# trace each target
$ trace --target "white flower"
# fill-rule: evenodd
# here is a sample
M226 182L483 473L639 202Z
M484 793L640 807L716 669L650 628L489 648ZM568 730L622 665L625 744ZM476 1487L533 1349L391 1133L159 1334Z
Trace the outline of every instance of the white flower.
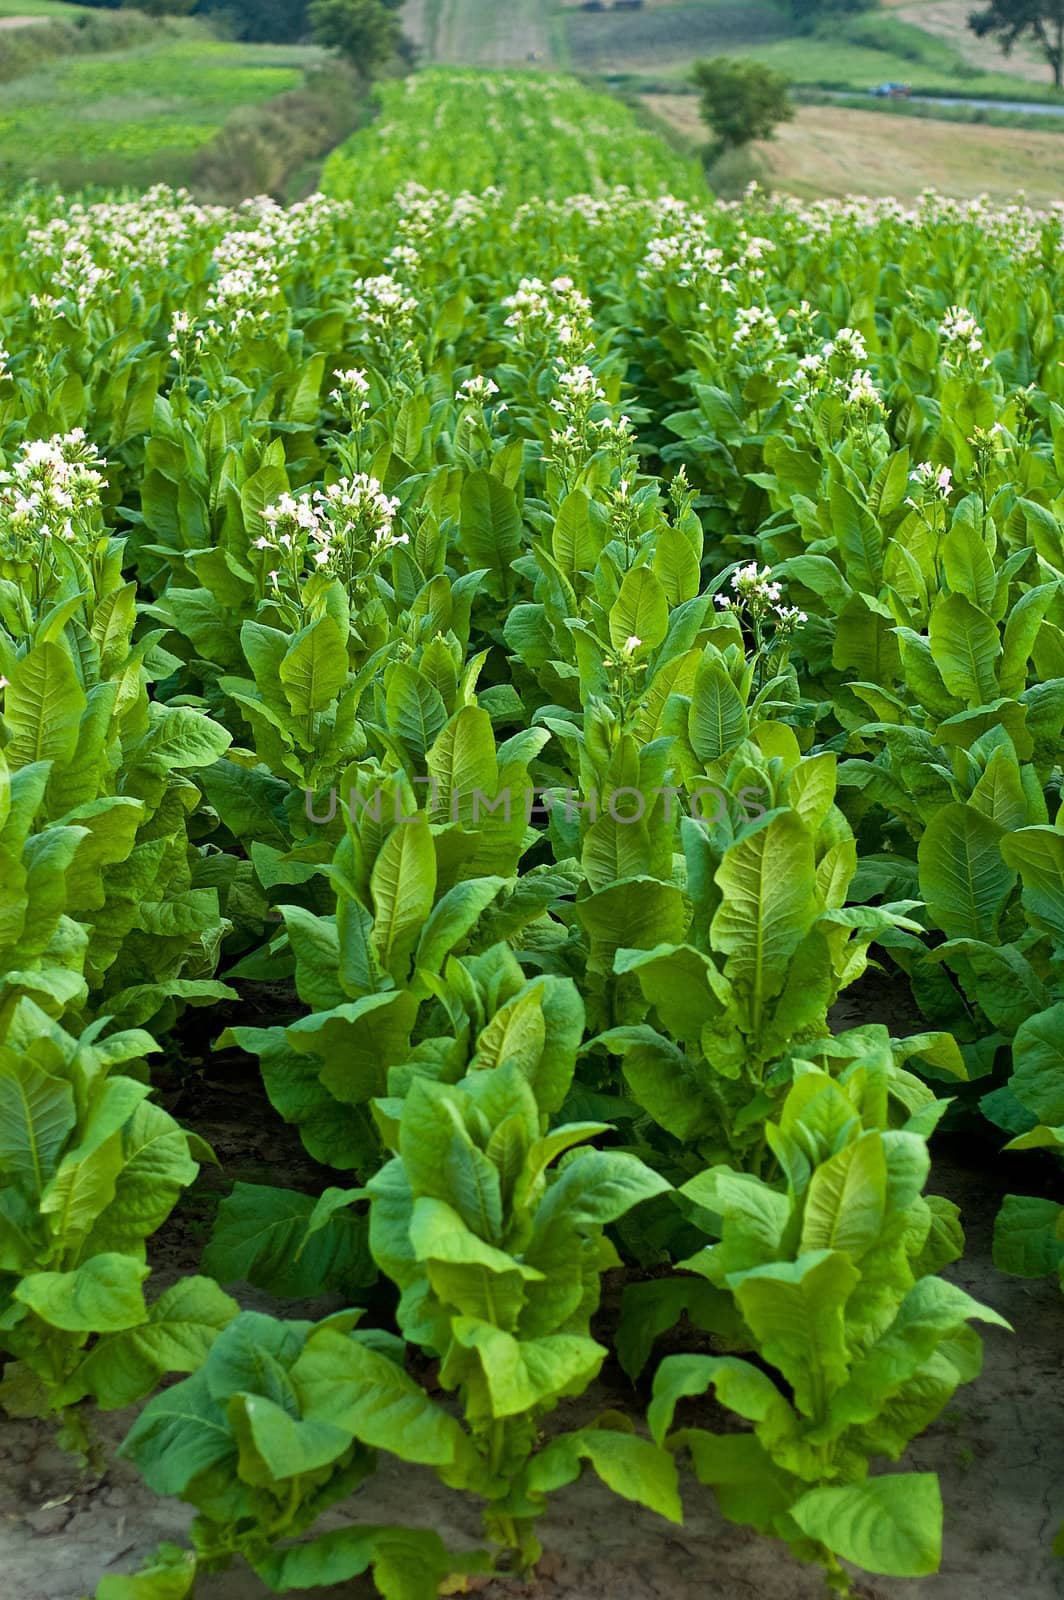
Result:
M959 306L951 306L947 311L938 331L940 336L954 354L976 356L982 349L982 330L971 312Z
M498 384L492 379L477 375L465 379L458 389L458 398L463 401L478 404L484 404L492 397L500 392Z

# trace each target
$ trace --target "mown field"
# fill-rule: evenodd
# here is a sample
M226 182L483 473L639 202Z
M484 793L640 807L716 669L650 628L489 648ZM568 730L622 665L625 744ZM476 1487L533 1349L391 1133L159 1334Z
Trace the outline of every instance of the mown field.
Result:
M379 120L330 159L323 196L209 209L165 190L92 203L23 194L0 220L0 431L0 1248L0 1554L22 1600L254 1600L266 1593L608 1597L874 1594L883 1600L1058 1592L1064 1499L1064 1181L1064 347L1060 210L942 199L712 202L697 171L619 105L564 78L460 72L386 85Z
M780 127L772 140L753 146L753 167L762 185L780 193L810 199L858 194L914 200L927 188L972 200L984 194L1001 204L1021 193L1036 205L1051 205L1064 197L1064 141L1060 132L961 125L929 118L890 117L848 107L817 105L799 107L795 120ZM697 148L707 136L699 116L697 98L689 95L650 94L642 97L643 105Z

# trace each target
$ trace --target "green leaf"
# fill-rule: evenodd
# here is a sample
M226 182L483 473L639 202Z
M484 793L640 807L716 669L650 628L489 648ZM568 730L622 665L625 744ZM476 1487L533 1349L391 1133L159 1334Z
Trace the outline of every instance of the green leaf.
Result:
M1014 1072L1008 1087L1039 1122L1054 1126L1064 1125L1064 1002L1058 1004L1024 1021L1017 1032L1013 1047Z
M194 1276L182 1279L167 1290L148 1308L148 1320L140 1326L106 1336L95 1344L76 1374L103 1409L114 1409L138 1401L154 1387L161 1375L171 1372L193 1372L202 1365L218 1333L239 1313L239 1305L210 1278Z
M1006 1195L994 1223L993 1250L994 1265L1000 1270L1025 1278L1045 1277L1059 1270L1064 1264L1064 1206L1052 1200L1026 1196Z
M745 704L724 663L719 657L712 657L700 665L696 676L687 723L688 737L696 756L703 762L714 761L736 749L749 733L749 721Z
M120 1456L133 1460L150 1488L158 1495L181 1495L198 1475L215 1466L236 1462L235 1444L220 1407L211 1395L202 1369L189 1378L149 1400L118 1450Z
M220 1203L214 1230L203 1257L203 1268L224 1283L244 1281L283 1298L299 1299L330 1292L345 1294L374 1280L374 1268L368 1252L366 1218L339 1207L322 1223L319 1200L292 1190L237 1182L230 1196Z
M104 1575L97 1588L95 1600L189 1600L195 1580L197 1563L195 1554L192 1550L164 1544L138 1573L130 1576L118 1575Z
M189 707L162 707L154 704L149 713L152 719L151 731L137 753L139 759L143 759L162 772L174 769L209 767L226 753L232 741L232 736L204 714Z
M528 1488L533 1492L549 1493L575 1480L579 1473L581 1459L587 1460L600 1478L613 1492L634 1503L643 1505L676 1524L683 1521L675 1460L669 1452L638 1435L605 1428L588 1428L556 1438L532 1461L528 1475Z
M880 1475L855 1485L813 1489L791 1506L791 1515L805 1534L822 1543L839 1556L872 1573L897 1577L918 1577L937 1572L941 1556L942 1504L937 1477L930 1472Z
M547 1190L536 1214L536 1234L557 1224L572 1227L604 1226L617 1220L638 1203L669 1191L672 1185L635 1156L626 1152L583 1150L567 1162Z
M790 1263L781 1262L757 1267L728 1281L764 1358L783 1373L793 1390L795 1407L807 1417L820 1420L832 1394L845 1382L848 1366L844 1319L845 1305L859 1280L859 1271L842 1252L817 1251Z
M483 588L493 600L508 601L516 587L511 565L521 553L524 544L521 517L515 493L500 478L485 470L478 470L467 475L462 488L459 545L473 567L487 569Z
M242 1480L260 1488L318 1472L335 1461L351 1449L352 1440L349 1432L329 1421L295 1417L274 1401L260 1395L237 1393L229 1398L225 1411L238 1447L238 1472Z
M1015 881L1015 873L1002 857L1002 829L989 817L969 805L957 802L943 806L928 822L919 846L920 886L934 924L950 938L971 938L995 944L998 919Z
M9 767L13 769L39 761L51 761L62 767L72 761L77 745L80 720L87 703L69 652L57 643L45 642L34 647L12 668L4 702L4 720L11 734L4 753Z
M311 1541L276 1550L255 1563L255 1569L275 1593L344 1584L372 1568L375 1586L385 1600L430 1600L439 1593L446 1580L459 1574L490 1571L490 1560L479 1552L455 1554L447 1550L437 1533L427 1530L381 1527L346 1527L324 1534Z
M75 1125L74 1095L70 1084L47 1073L27 1057L15 1057L6 1053L0 1054L0 1172L38 1196L55 1170L62 1147Z
M726 850L714 877L723 897L710 926L713 948L726 953L725 975L740 992L738 997L749 1031L760 1031L763 1005L783 989L791 959L819 911L814 895L815 867L812 836L795 813L782 812L755 828Z
M436 885L436 856L427 821L420 815L416 821L402 822L390 833L376 860L371 877L371 887L375 916L372 938L373 949L382 966L399 981L403 976L424 924L432 911Z
M330 1421L371 1447L383 1449L406 1461L448 1470L471 1457L471 1446L459 1422L426 1394L425 1390L394 1361L355 1338L325 1326L311 1332L302 1352L290 1374L301 1400L304 1418Z
M606 1354L605 1348L583 1335L558 1333L535 1339L521 1340L476 1318L458 1317L451 1323L455 1345L477 1353L493 1416L497 1419L520 1415L556 1398L566 1391L581 1392L597 1373Z
M623 650L631 637L638 639L640 647L649 650L657 647L664 639L668 631L669 612L665 589L650 567L643 565L629 570L625 575L616 600L609 612L609 630L611 643L616 650Z
M882 1139L878 1131L868 1131L819 1165L813 1175L806 1196L800 1250L804 1252L824 1249L845 1251L857 1261L878 1243L886 1212L887 1192L887 1169Z
M449 890L434 907L425 924L417 944L414 966L435 973L441 971L446 957L470 935L481 915L509 882L503 877L489 876L459 883Z
M984 705L999 693L995 665L1003 650L996 625L990 617L961 593L952 593L937 600L932 609L929 624L929 635L931 655L949 692L964 700L972 707Z
M324 614L297 633L280 664L279 677L293 714L302 717L324 711L339 694L347 679L348 661L345 641L339 625L331 615Z
M15 1286L14 1297L52 1327L75 1333L103 1333L131 1328L148 1320L141 1287L150 1270L146 1265L127 1256L109 1253L94 1256L71 1272L41 1272L29 1274Z
M386 705L388 728L396 731L407 750L419 757L424 757L444 728L447 718L447 710L440 692L427 678L408 662L400 661L390 669L387 680Z

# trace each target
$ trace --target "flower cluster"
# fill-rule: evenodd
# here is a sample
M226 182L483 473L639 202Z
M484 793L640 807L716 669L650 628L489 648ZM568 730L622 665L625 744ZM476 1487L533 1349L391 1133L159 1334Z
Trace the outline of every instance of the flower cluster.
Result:
M910 482L918 486L927 496L947 500L952 490L952 471L948 466L936 467L930 462L925 462L919 464L910 474ZM906 503L915 505L916 501L910 497Z
M857 330L847 326L837 331L833 339L824 344L822 352L823 358L826 362L842 364L847 371L855 371L867 360L868 352L864 336Z
M9 471L0 472L0 518L5 536L5 555L26 558L31 548L39 549L45 541L56 539L73 543L96 524L106 480L99 469L103 459L80 427L64 435L54 435L51 439L26 442L21 446Z
M864 421L877 419L885 415L885 408L882 397L875 385L870 372L865 369L858 369L845 382L843 394L843 403L847 413Z
M457 397L461 403L483 406L500 392L498 384L492 379L479 375L474 375L464 380L458 389Z
M772 625L774 632L774 642L779 645L800 625L808 621L807 614L798 608L781 604L783 593L781 582L773 579L771 569L767 566L760 569L755 561L734 571L730 580L734 595L717 594L715 600L718 608L748 615L753 626L759 649L763 643L763 630L766 622Z
M505 325L522 345L547 347L553 344L567 350L582 351L590 347L590 299L577 289L571 277L560 275L546 283L537 278L522 278L516 292L503 300L502 305L507 314Z
M366 372L357 368L346 370L338 369L332 373L337 385L330 391L329 399L346 415L353 427L364 420L371 409L368 397L371 385Z
M939 328L939 335L947 347L945 358L948 361L979 356L983 348L982 330L973 315L966 309L952 305L947 311ZM984 361L984 366L990 364Z
M272 556L277 563L265 572L274 591L287 582L297 591L308 569L343 578L349 585L392 547L408 543L408 534L395 532L394 524L400 501L385 494L379 480L361 472L299 498L287 492L261 513L266 531L253 542L253 548L263 553L265 563Z
M703 277L719 277L722 271L723 253L721 249L709 244L693 232L686 231L653 237L646 246L645 263L639 274L646 281L653 276L670 279L682 287L693 284Z
M407 333L413 316L418 308L418 302L396 278L388 273L356 280L351 284L351 305L356 317L370 336L389 338Z
M752 346L766 353L779 348L785 343L779 322L775 315L765 306L754 305L749 307L737 306L736 311L736 324L732 339L732 349L744 349Z
M558 419L559 426L551 430L548 458L561 472L567 483L603 448L609 450L619 470L624 472L634 440L630 419L625 414L615 418L608 407L605 391L591 368L584 363L571 368L559 367L555 372L556 393L550 404Z

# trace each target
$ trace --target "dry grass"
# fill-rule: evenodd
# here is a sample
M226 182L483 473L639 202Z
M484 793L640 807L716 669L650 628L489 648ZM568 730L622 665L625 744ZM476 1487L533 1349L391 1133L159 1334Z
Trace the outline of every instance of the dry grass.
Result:
M1010 55L1006 55L993 38L979 39L967 26L968 15L972 9L972 0L906 0L883 0L884 4L900 19L949 44L968 63L984 72L1003 72L1033 83L1052 84L1052 73L1044 57L1025 43L1018 44Z
M987 194L997 200L1013 200L1021 189L1035 204L1064 199L1064 135L1019 129L971 126L826 106L800 107L794 122L781 126L774 140L752 148L767 164L775 189L805 198L856 194L913 198L927 186L961 198ZM706 139L695 96L652 95L643 98L649 109L698 143Z
M408 0L403 11L404 28L423 50L427 61L490 68L524 66L533 58L542 65L551 62L551 8L549 0Z

